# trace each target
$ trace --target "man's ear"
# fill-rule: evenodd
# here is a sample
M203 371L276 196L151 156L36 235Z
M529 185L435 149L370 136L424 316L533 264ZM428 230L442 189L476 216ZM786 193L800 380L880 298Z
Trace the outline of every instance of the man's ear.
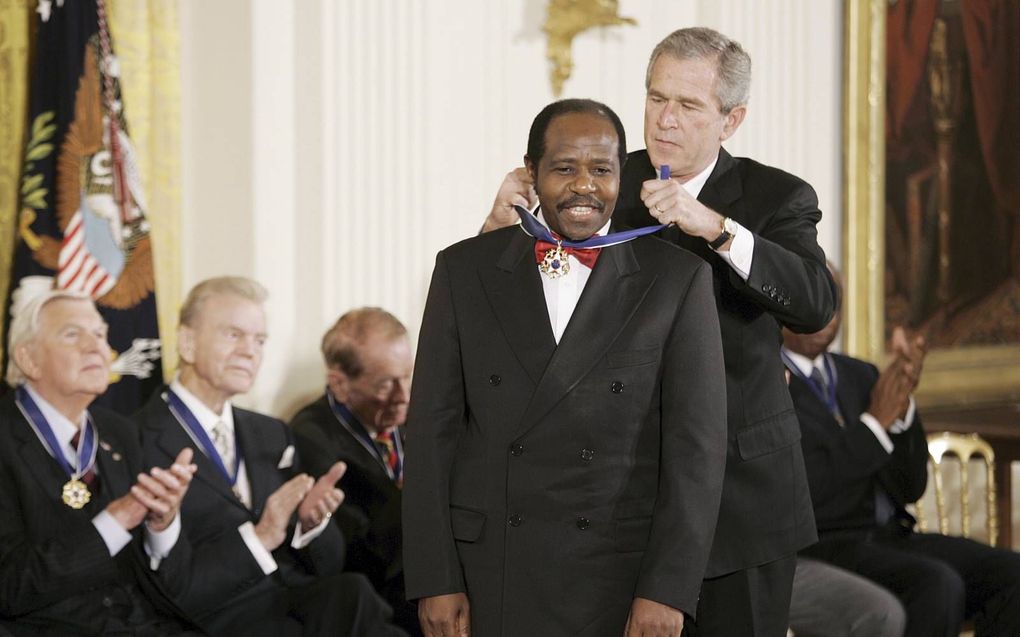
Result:
M746 115L746 105L738 105L731 110L725 117L724 126L720 138L720 142L724 141L733 135L740 126Z
M195 332L193 328L182 324L178 329L178 340L177 344L178 354L181 361L190 365L194 364L196 343L195 342Z
M537 165L533 162L531 160L527 154L523 158L524 163L530 177L531 177L533 184L537 184Z
M350 378L339 368L329 368L327 371L327 385L330 392L336 400L342 403L348 403L349 395Z
M31 380L38 380L40 373L39 366L35 360L33 343L23 342L16 346L12 354L15 362L24 375Z

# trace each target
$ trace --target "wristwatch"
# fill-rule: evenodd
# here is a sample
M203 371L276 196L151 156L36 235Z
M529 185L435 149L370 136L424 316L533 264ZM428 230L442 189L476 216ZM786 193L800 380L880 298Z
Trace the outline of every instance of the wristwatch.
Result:
M708 243L713 250L717 250L720 248L737 233L738 224L732 219L728 217L724 217L721 224L721 232L719 236Z

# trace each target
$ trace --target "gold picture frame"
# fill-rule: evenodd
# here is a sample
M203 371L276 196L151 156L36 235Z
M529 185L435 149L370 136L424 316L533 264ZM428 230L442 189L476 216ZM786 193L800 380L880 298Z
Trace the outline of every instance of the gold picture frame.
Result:
M846 0L844 20L843 209L843 269L845 282L844 317L844 348L848 354L881 364L886 360L884 284L885 268L885 71L886 13L889 0ZM943 407L1013 402L1020 400L1020 344L933 350L928 355L917 397L922 406Z

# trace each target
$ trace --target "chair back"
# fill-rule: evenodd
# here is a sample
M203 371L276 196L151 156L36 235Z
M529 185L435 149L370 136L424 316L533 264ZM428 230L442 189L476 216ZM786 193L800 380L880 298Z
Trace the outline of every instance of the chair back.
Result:
M939 533L950 534L950 528L943 474L947 456L954 456L958 460L960 467L960 485L959 494L961 519L960 524L961 532L964 537L971 537L971 510L968 467L972 458L977 458L985 465L986 475L985 497L987 513L986 520L988 543L993 546L997 545L998 525L996 502L996 490L994 466L994 452L991 446L977 434L964 434L948 432L930 433L927 437L929 457L929 466L933 480ZM923 531L927 530L927 522L921 500L915 504L919 527Z

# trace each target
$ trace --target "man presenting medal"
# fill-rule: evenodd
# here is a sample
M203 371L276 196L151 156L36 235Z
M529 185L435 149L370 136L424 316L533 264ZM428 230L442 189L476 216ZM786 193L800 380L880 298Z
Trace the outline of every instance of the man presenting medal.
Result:
M112 412L89 405L109 384L111 352L106 339L106 326L89 297L76 292L46 291L26 303L15 315L11 328L7 380L15 389L0 402L0 624L15 634L174 634L186 629L165 597L183 585L183 543L178 543L181 525L178 508L194 474L190 450L178 450L162 464L170 469L153 468L149 474L139 473L142 457L137 427Z
M447 248L438 255L421 329L407 428L403 524L407 597L417 600L425 635L628 635L675 636L695 610L717 516L725 456L725 384L720 336L708 265L691 254L642 233L608 233L627 151L622 123L607 106L587 100L563 100L546 107L532 123L525 160L540 201L537 218L523 211L524 224L480 235Z

